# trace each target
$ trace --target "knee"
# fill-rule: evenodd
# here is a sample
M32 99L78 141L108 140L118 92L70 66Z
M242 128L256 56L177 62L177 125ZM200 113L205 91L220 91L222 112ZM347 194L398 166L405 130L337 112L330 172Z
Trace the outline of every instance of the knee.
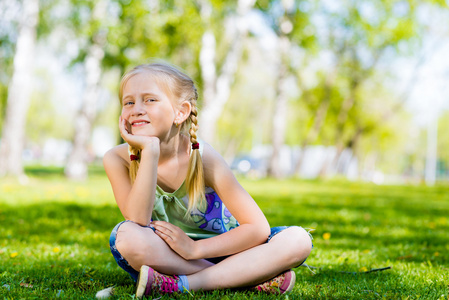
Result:
M115 245L118 252L126 259L142 257L146 252L147 254L150 246L149 239L145 237L150 233L147 231L152 231L150 228L142 227L132 222L125 222L118 228L117 232Z
M287 229L289 231L288 238L288 247L286 247L289 253L288 255L292 265L297 266L303 262L310 254L312 249L312 242L311 237L307 231L303 227L294 226Z

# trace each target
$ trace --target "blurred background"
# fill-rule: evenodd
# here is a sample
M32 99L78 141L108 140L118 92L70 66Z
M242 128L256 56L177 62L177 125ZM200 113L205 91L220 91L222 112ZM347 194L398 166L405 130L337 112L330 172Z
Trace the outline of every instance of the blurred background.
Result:
M241 0L229 1L207 0L97 0L0 0L0 176L14 176L26 183L25 166L61 166L69 179L86 179L89 165L100 165L104 152L121 142L117 124L119 115L118 84L123 73L136 65L160 59L179 66L196 81L200 94L200 136L220 152L237 173L255 178L270 177L332 178L338 177L384 184L433 184L449 181L449 34L449 1L445 0L320 0Z

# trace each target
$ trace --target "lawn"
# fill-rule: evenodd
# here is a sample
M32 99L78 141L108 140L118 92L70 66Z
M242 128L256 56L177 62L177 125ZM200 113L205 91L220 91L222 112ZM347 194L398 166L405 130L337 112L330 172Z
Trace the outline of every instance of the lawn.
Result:
M264 211L272 226L297 224L313 230L315 248L306 263L317 269L296 268L297 282L292 293L279 297L254 294L247 292L222 291L171 297L178 299L406 299L449 299L449 214L449 186L445 185L430 188L422 186L379 186L371 184L341 181L257 180L242 179L241 183L247 189ZM115 299L132 299L134 290L133 281L116 264L109 252L108 241L110 231L122 218L113 198L108 180L99 168L93 169L89 182L70 182L64 179L59 168L27 168L29 182L24 186L11 179L0 179L0 299L94 299L97 291L115 285ZM368 271L386 267L391 268L383 271Z

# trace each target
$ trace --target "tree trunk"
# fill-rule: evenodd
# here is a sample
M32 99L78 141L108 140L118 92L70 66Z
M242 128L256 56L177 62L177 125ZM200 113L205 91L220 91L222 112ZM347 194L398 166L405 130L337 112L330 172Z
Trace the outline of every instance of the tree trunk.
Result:
M11 175L20 177L24 175L22 156L24 146L26 118L30 102L32 89L32 78L35 47L36 43L36 29L38 21L39 7L38 0L23 0L23 18L20 27L14 59L14 69L8 92L5 123L4 123L0 148L0 176Z
M222 113L224 106L228 100L239 62L242 56L244 39L248 32L248 26L246 16L255 3L255 0L239 0L238 4L235 34L231 41L230 49L225 57L221 72L217 78L216 69L216 38L211 29L206 30L202 38L202 44L200 54L200 64L203 83L203 106L199 118L200 136L209 143L214 144L217 122ZM205 21L210 19L212 9L208 1L203 1L201 11L202 17Z
M267 172L267 175L271 177L278 178L283 176L280 163L280 152L285 140L285 135L287 120L287 107L288 97L286 93L286 80L288 77L288 64L286 61L288 58L288 51L290 47L290 40L285 36L281 35L279 38L279 54L280 56L278 70L279 68L278 80L276 87L276 96L273 114L271 138L272 142L272 148L273 150L271 155Z
M431 186L435 185L436 180L438 155L437 150L438 128L438 118L433 118L428 121L427 134L427 147L425 165L425 179L426 185Z
M92 128L96 115L96 106L99 95L99 86L102 72L101 67L101 62L104 56L103 46L105 42L104 32L100 31L93 37L93 43L90 47L85 61L86 81L86 87L83 95L82 104L75 121L75 131L72 150L65 168L65 173L68 178L78 180L86 179L88 175L89 149L89 144ZM104 1L98 1L95 7L94 15L95 19L101 19L105 12Z

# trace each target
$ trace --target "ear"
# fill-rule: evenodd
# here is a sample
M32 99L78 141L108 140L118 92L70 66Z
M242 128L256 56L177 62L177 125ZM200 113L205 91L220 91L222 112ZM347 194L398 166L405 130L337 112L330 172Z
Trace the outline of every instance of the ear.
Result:
M191 106L190 102L186 101L185 101L178 107L175 118L175 122L177 122L180 124L187 120L187 119L190 115L192 107Z

